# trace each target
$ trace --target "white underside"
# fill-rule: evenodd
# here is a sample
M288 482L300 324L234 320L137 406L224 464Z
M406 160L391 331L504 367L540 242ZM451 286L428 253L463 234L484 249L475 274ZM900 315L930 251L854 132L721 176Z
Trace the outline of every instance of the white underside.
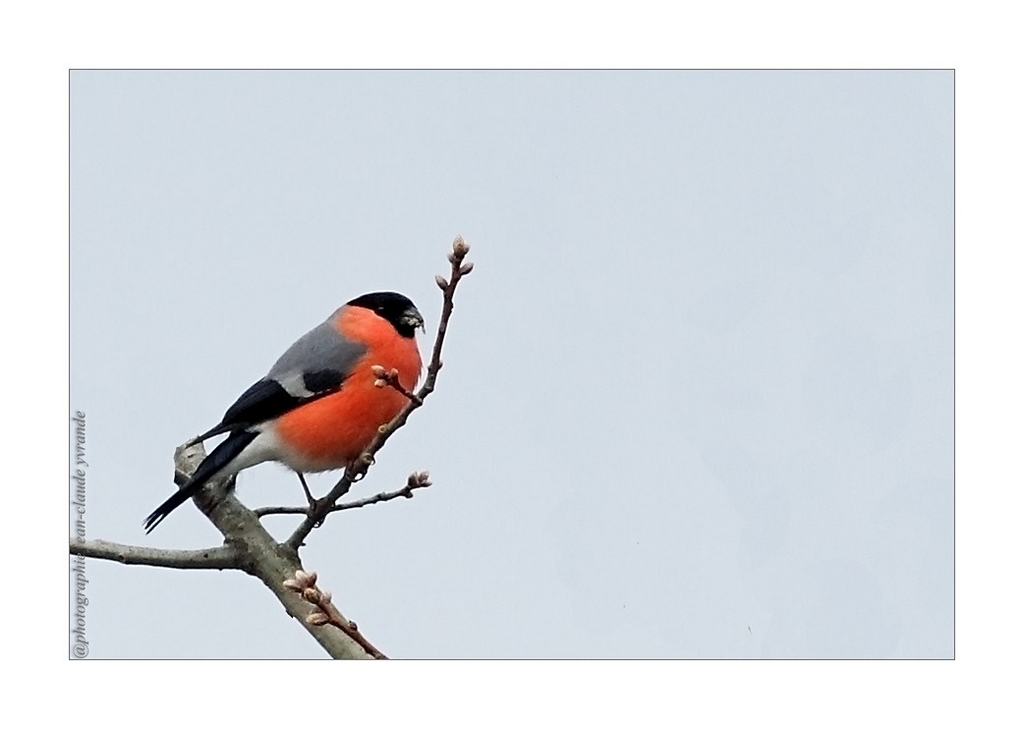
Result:
M283 461L280 441L272 429L267 429L260 432L250 444L221 470L224 475L236 474L240 471L263 462L274 460Z
M326 464L322 461L313 461L295 453L283 444L270 423L264 423L257 427L260 431L254 440L237 456L222 469L221 474L231 475L250 467L268 461L277 461L296 471L310 473L342 468L345 464Z

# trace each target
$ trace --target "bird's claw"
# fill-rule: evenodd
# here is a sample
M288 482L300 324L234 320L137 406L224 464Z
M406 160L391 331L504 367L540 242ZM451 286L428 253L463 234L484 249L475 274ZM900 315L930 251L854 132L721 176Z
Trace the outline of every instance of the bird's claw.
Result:
M314 519L320 509L327 501L326 497L323 499L317 499L310 497L309 507L306 513L308 518ZM313 528L319 528L324 522L326 518L326 512L314 521Z

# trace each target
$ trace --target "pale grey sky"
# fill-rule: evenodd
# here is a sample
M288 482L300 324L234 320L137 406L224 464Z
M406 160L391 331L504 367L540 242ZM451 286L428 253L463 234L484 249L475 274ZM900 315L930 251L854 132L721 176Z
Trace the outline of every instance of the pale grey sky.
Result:
M379 289L402 290L436 326L440 297L433 283L453 236L464 234L477 269L461 288L438 392L386 448L356 496L398 488L411 470L430 469L436 485L413 499L337 515L313 535L303 557L348 614L386 654L404 657L950 657L953 645L953 75L929 72L73 72L71 84L71 407L86 412L89 537L181 548L216 545L219 534L188 504L147 537L140 521L170 493L173 447L219 420L224 410L292 341L358 293ZM238 574L179 572L90 562L89 627L94 656L321 656L321 651L255 580ZM295 476L266 464L242 474L238 494L249 506L300 502ZM267 522L284 535L293 517ZM322 475L310 483L325 491L334 479Z

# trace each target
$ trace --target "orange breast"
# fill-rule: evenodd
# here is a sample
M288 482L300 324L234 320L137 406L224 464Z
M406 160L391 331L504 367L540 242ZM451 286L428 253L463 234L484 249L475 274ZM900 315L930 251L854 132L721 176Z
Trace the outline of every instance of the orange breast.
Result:
M342 467L357 457L373 439L379 427L391 421L407 403L406 397L391 387L375 388L372 366L378 364L389 369L397 369L403 386L410 390L416 386L422 367L420 356L415 340L401 337L390 324L369 310L358 307L344 307L333 323L345 337L367 344L369 350L357 363L338 392L303 405L281 416L275 424L275 430L288 455L287 464L300 471L324 471Z

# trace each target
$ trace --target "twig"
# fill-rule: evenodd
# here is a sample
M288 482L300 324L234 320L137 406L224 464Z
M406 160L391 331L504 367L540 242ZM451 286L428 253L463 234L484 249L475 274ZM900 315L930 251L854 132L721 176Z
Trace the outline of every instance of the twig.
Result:
M378 659L384 659L388 657L374 647L359 631L355 623L346 619L332 603L331 594L316 587L317 574L313 572L307 572L303 570L296 570L294 577L283 582L284 587L297 593L307 602L313 605L318 609L306 615L306 622L312 625L321 626L328 624L333 625L341 630L364 649L372 657Z
M382 365L373 365L371 369L376 378L374 385L377 387L382 387L389 386L396 390L415 403L422 404L422 400L414 393L404 387L400 382L398 370L394 368L387 370Z
M400 489L390 492L382 492L370 497L333 505L328 513L359 508L400 498L412 498L414 490L431 486L428 472L411 473L407 485ZM309 510L308 506L304 507L294 506L271 506L254 509L254 513L259 517L270 515L293 514L307 514Z
M450 280L438 275L435 279L444 296L442 311L425 380L421 387L393 420L380 428L374 439L353 464L346 468L344 475L326 496L313 508L283 545L296 553L314 527L323 521L340 498L346 494L357 479L365 474L373 462L373 458L391 436L406 423L410 414L422 405L426 397L434 390L438 373L442 366L441 354L449 320L454 307L453 299L456 288L461 278L473 271L473 263L464 260L470 248L460 236L456 238L448 257L451 264Z
M74 555L117 562L128 565L142 565L164 567L179 569L241 569L238 554L232 546L226 545L196 550L171 550L122 544L101 540L89 540L82 542L70 540L70 553Z

